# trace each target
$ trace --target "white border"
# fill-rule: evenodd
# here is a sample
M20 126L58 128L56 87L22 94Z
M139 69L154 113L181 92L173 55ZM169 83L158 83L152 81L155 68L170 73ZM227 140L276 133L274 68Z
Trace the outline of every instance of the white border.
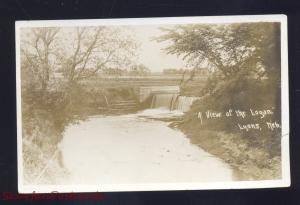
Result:
M290 170L289 147L289 107L288 84L288 56L287 33L287 16L282 14L276 15L256 15L234 16L220 16L198 17L179 17L157 18L143 18L121 19L101 19L79 20L58 20L18 21L15 23L16 35L16 82L17 104L17 133L18 155L18 189L20 193L31 193L34 191L37 193L48 193L53 191L64 192L94 192L123 191L137 191L172 190L192 190L225 189L259 188L286 187L290 186ZM62 27L85 26L114 25L144 25L179 24L208 23L236 23L241 22L281 22L281 89L282 137L281 145L282 149L282 180L248 181L218 182L208 183L158 183L136 184L112 184L90 185L23 185L22 136L21 95L20 57L20 28L25 27Z

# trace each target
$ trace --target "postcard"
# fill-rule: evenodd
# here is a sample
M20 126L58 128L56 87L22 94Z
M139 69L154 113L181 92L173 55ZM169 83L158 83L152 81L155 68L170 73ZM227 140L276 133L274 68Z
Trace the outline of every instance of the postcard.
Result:
M281 187L290 186L289 147L288 57L287 48L287 17L279 14L273 15L149 18L113 19L16 21L16 75L18 154L18 185L20 193L139 191L170 190L243 189Z

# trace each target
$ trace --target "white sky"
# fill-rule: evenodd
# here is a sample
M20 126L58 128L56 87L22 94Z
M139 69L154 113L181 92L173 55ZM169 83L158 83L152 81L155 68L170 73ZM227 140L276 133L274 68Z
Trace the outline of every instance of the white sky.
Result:
M139 57L138 61L146 66L154 72L158 72L162 71L167 68L185 68L185 62L179 58L175 55L166 54L166 53L163 49L169 44L166 42L161 42L159 43L154 40L150 40L154 37L158 37L164 33L158 28L163 26L146 25L148 26L135 26L133 27L135 38L140 44Z

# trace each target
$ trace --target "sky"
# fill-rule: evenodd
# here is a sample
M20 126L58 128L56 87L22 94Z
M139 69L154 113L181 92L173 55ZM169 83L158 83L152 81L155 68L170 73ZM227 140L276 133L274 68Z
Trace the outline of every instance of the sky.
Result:
M153 40L150 40L154 37L158 37L164 33L158 28L162 26L148 25L146 26L137 26L133 27L135 38L140 45L138 62L146 66L153 72L160 72L167 68L181 68L185 67L184 61L179 58L175 55L166 54L166 53L163 49L168 46L168 42L161 42L159 43Z

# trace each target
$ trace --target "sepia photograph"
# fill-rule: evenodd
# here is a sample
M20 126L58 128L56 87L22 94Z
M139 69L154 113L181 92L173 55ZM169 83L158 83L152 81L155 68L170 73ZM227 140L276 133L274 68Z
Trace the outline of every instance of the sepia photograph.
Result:
M289 147L289 119L287 43L287 20L285 15L255 15L251 16L183 17L158 18L24 21L16 21L16 73L17 95L18 169L18 185L20 193L39 192L78 192L225 189L285 187L290 186Z

